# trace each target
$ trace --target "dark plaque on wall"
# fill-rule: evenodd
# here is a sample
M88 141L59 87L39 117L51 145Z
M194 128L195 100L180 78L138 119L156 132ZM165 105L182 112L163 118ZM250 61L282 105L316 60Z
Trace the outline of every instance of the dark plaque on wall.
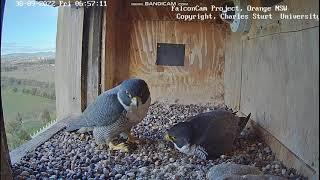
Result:
M185 47L185 45L184 44L180 44L162 43L157 43L157 54L156 65L173 66L184 66Z

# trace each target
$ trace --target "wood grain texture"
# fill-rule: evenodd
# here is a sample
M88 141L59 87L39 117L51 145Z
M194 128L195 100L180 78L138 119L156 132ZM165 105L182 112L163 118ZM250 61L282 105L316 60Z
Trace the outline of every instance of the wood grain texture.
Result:
M267 137L266 141L273 147L278 156L288 166L303 171L305 164L310 168L317 171L319 170L319 103L318 99L319 83L319 64L318 60L319 56L319 34L318 21L284 20L275 19L271 20L254 20L249 34L233 34L228 37L231 41L231 49L227 43L225 70L232 75L225 74L225 92L226 90L225 102L233 107L233 103L238 101L239 93L233 93L233 87L238 84L238 77L232 73L241 74L240 102L240 111L247 113L252 112L254 121L269 133L273 135L284 147L277 146L274 141ZM318 1L313 0L312 2L290 1L285 0L280 4L288 5L289 11L283 13L307 14L305 13L319 12ZM241 62L241 73L237 71L232 72L239 64L239 59L233 58L238 56L242 50ZM287 148L300 159L293 161L290 154L285 154L290 151L280 150ZM280 12L271 12L276 17ZM254 5L259 5L259 1L253 1ZM306 175L311 175L307 171ZM242 48L240 45L242 40ZM300 164L296 162L300 160Z
M131 6L131 2L130 1L126 2L129 7L130 15L131 19L135 21L175 21L182 22L185 21L177 18L177 14L189 15L193 14L198 14L198 13L202 15L207 14L212 14L213 17L216 17L216 19L207 19L205 20L195 19L191 22L199 21L197 22L212 23L219 23L221 24L222 22L219 17L219 15L217 11L211 11L211 5L213 5L217 7L221 7L224 2L221 0L212 1L210 0L197 1L189 0L185 0L187 1L183 1L184 6L192 7L195 6L202 7L206 7L208 11L197 11L199 12L191 11L182 11L172 10L172 7L179 7L179 4L183 2L179 1L169 1L172 3L176 3L175 5L171 6L153 6L149 5L139 6ZM134 3L140 2L145 3L150 1L134 1Z
M101 41L101 72L100 79L101 87L100 91L103 92L107 90L106 81L106 32L107 26L107 8L103 8L102 15L102 24Z
M106 9L105 59L103 63L104 83L104 89L110 89L129 77L138 77L146 80L150 87L153 100L179 100L180 103L205 103L214 101L215 98L223 98L224 51L225 47L225 30L226 26L215 23L166 21L161 18L153 18L147 19L145 15L138 16L135 11L132 11L132 7L128 6L128 1L108 1L108 6ZM175 67L155 66L156 59L157 43L174 43L186 45L185 63L185 67Z
M101 65L101 37L102 27L103 7L93 7L85 10L85 21L87 22L87 26L84 26L86 33L83 38L86 37L86 41L82 41L88 46L83 50L83 54L85 50L86 52L87 73L86 80L86 105L91 104L100 93L100 77L101 73L100 69Z
M130 33L129 30L130 26L130 22L128 19L128 12L126 9L127 7L125 1L110 0L106 9L106 22L105 39L106 37L105 44L105 58L103 72L105 76L103 80L104 85L104 89L109 89L113 87L117 82L116 78L116 74L118 75L122 75L126 76L127 72L127 67L128 63L120 63L124 60L127 61L128 57L128 48L125 47L129 45L128 41ZM120 74L116 69L119 64L122 66L122 71Z
M224 26L215 26L214 24L198 23L185 23L170 21L136 21L133 25L130 40L129 77L138 77L146 80L150 87L153 100L159 100L163 99L178 100L182 103L204 103L209 102L218 97L223 97L224 52L225 44L225 32ZM157 43L168 43L185 44L185 58L183 67L161 66L155 65L157 48Z
M275 11L275 6L272 7L272 11L267 13L272 13L272 19L265 19L267 20L259 19L253 20L252 25L250 31L246 36L250 38L256 38L270 35L280 33L292 32L319 26L319 20L311 19L306 20L292 19L281 19L280 16L281 13L284 14L307 15L315 13L315 14L319 14L319 0L312 0L307 2L296 0L285 0L277 5L283 5L287 6L288 10L286 11ZM261 6L260 0L252 1L252 6Z
M243 42L241 38L241 35L237 33L231 33L233 34L228 33L226 41L225 65L224 82L224 89L225 93L224 98L225 104L226 104L230 107L235 110L240 110L241 90L241 82L242 74L241 70L242 66L242 44Z
M55 75L56 75L55 87L56 91L56 98L57 118L59 119L71 113L77 113L81 112L81 68L82 46L83 24L83 20L84 14L83 9L79 9L67 7L59 7L58 20L57 34L56 45L56 58L55 63L56 71Z
M280 34L248 41L244 43L242 71L243 75L242 82L241 101L240 110L246 113L251 112L256 121L313 168L317 167L319 156L319 102L318 98L319 84L319 60L318 42L319 44L318 28L285 34Z

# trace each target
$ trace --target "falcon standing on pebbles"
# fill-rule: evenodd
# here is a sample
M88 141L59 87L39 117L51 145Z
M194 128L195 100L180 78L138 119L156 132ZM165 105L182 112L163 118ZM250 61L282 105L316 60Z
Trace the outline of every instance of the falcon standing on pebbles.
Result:
M246 117L237 117L233 111L220 109L209 112L202 113L188 119L184 122L179 123L170 128L165 136L166 139L174 144L175 148L179 150L179 151L188 155L194 155L202 159L214 159L225 153L232 151L233 144L237 136L240 136L241 131L243 130L247 123L250 117L251 113Z
M110 150L119 150L124 152L128 152L128 147L124 142L117 145L113 144L112 140L119 135L123 133L127 135L129 142L135 142L133 137L130 133L131 128L143 120L147 113L151 100L149 89L147 83L141 79L129 79L124 81L116 87L105 92L98 96L94 102L88 106L82 114L68 123L66 127L66 131L74 131L80 129L78 132L82 133L88 131L93 130L93 136L96 142L99 146L106 144L108 145Z

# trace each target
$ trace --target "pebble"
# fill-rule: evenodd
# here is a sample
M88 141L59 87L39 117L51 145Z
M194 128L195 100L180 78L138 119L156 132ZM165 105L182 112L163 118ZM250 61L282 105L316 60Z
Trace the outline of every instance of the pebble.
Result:
M134 177L136 175L132 172L128 172L130 173L125 174L130 177Z
M56 179L58 177L55 175L53 175L48 178L50 179Z
M281 172L282 175L284 176L286 173L286 169L282 169Z
M180 153L168 142L163 140L163 135L169 127L178 122L184 121L187 118L203 112L223 107L222 104L210 105L183 105L159 103L157 102L151 105L147 115L142 122L135 126L132 130L133 135L143 140L136 148L132 148L131 153L125 153L109 151L106 148L99 150L94 140L91 132L82 134L72 133L61 131L56 134L46 142L22 158L21 162L11 165L16 179L27 177L41 179L117 179L206 179L206 175L210 168L216 165L224 163L237 163L247 165L253 165L261 171L268 174L280 175L287 178L291 175L292 178L304 180L307 179L298 175L295 170L290 170L274 157L270 148L255 135L252 132L243 134L239 139L239 143L236 143L234 151L223 155L214 160L202 160Z
M156 161L155 164L157 166L161 165L160 164L160 161Z
M269 164L264 168L267 170L269 170L271 167L271 165Z
M115 177L117 179L119 179L124 175L120 174L116 174Z
M142 174L146 174L147 170L147 167L142 167L137 170Z
M226 155L221 155L220 157L221 159L225 159L226 157Z
M29 176L29 172L28 171L24 171L19 175L24 176Z

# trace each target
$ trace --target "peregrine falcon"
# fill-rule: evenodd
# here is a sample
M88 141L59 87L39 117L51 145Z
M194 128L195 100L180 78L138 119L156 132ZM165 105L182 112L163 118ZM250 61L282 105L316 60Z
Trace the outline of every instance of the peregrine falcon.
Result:
M123 133L127 135L130 142L134 142L134 137L130 133L131 128L143 120L147 113L151 100L149 89L147 83L141 79L129 79L124 81L119 85L114 88L107 91L98 96L94 102L88 106L82 114L68 123L66 127L66 131L74 131L79 129L78 133L93 130L93 136L97 144L100 145L107 144L110 150L119 150L127 152L128 148L125 143L121 143L115 146L112 141L115 137Z
M184 122L179 123L170 128L165 136L165 139L173 143L176 149L180 150L179 151L188 155L194 155L202 159L213 159L217 158L224 153L230 152L232 149L234 141L240 134L246 125L250 117L251 113L246 117L240 117L236 116L233 112L226 110L219 109L213 111L199 114L188 119Z

